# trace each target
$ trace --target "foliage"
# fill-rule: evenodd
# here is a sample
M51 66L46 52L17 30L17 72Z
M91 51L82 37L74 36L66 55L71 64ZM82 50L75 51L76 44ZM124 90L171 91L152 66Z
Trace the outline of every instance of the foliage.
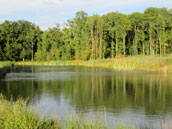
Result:
M117 12L108 13L102 16L97 15L89 16L83 11L77 12L75 18L68 20L62 29L57 23L57 26L43 31L40 30L39 27L30 22L21 20L12 22L13 21L6 21L0 24L0 60L8 60L17 61L26 60L47 61L54 60L52 61L63 60L89 60L110 58L114 58L120 54L124 56L136 55L140 55L163 56L172 52L172 13L171 9L163 8L148 8L142 13L133 13L129 15Z

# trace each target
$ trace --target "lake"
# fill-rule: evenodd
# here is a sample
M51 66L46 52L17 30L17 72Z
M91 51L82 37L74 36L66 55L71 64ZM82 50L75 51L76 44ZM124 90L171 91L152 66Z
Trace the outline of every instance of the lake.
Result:
M40 115L44 114L48 117L54 115L58 117L62 121L71 116L72 115L82 114L89 119L94 119L99 113L100 120L104 121L105 118L111 127L113 127L114 120L117 123L123 123L127 125L134 125L137 127L143 128L160 129L172 123L172 75L138 71L133 72L129 71L121 72L103 68L95 67L73 66L25 66L23 67L16 67L0 81L0 92L8 98L9 100L12 96L14 101L20 97L27 99L30 105L34 106Z

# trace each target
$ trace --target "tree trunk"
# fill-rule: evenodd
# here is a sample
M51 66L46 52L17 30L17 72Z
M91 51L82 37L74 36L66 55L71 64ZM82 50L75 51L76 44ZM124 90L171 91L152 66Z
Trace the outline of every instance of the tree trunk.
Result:
M93 31L93 27L92 25L91 34L92 46L91 59L94 59L94 40Z
M151 30L152 32L151 28L152 30L151 25L151 23L149 23L150 27L149 25L149 38L150 46L150 50L149 54L152 55L152 35Z
M156 46L155 53L157 57L158 51L158 37L156 40Z
M24 58L23 56L23 63L25 59ZM23 47L23 52L25 50Z
M142 50L143 48L142 52L143 50L143 55L145 55L145 44L143 42L143 47Z
M111 58L114 58L114 41L112 39L111 44Z
M102 42L102 32L100 35L100 39L99 52L99 58L102 59L102 50L103 49L102 45L103 47Z
M161 57L161 33L160 31L159 42L160 55Z
M114 58L114 40L113 42L114 33L112 33L112 37L111 46L111 58Z
M118 39L117 30L116 33L116 57L118 54Z
M103 59L105 59L105 53L106 49L105 45L103 45Z
M135 24L134 28L134 32L135 36L134 34L133 47L133 52L134 56L135 54L138 55L138 47L137 42L138 44L137 39L136 32L137 28Z
M164 56L166 52L165 51L165 32L164 21L163 24L163 40L164 52Z
M96 33L96 60L99 57L99 31L97 26L97 33ZM98 26L98 25L97 25Z
M32 62L33 60L33 40L32 42Z
M125 39L126 35L124 33L123 40L123 53L125 58L125 53L126 55L125 51L126 47L125 49Z

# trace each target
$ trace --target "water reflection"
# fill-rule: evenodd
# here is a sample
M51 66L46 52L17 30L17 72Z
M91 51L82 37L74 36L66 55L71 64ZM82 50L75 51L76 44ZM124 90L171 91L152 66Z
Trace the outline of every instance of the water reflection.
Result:
M41 102L45 103L41 108L42 111L46 110L51 113L55 112L63 116L69 113L70 111L75 112L79 112L84 111L88 113L98 111L103 112L105 106L108 116L110 119L115 116L115 119L123 119L127 121L131 120L138 124L148 124L148 126L156 127L156 128L161 126L158 122L162 121L172 116L172 79L172 75L165 75L153 73L143 72L116 72L108 69L87 67L69 66L60 66L56 67L16 67L12 73L7 74L6 78L0 81L0 92L4 94L9 100L12 95L15 101L19 97L26 98L30 97L30 102L36 105ZM152 121L155 125L149 125Z

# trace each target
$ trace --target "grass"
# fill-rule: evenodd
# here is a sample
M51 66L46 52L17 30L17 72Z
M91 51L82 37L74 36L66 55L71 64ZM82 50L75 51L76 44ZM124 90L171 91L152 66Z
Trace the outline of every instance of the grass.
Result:
M123 70L135 70L148 71L165 72L171 72L172 70L172 57L167 57L151 56L134 56L136 57L131 57L123 58L116 60L114 64L114 69Z
M124 57L117 59L105 59L99 60L81 61L58 61L40 62L15 62L15 65L43 65L48 66L65 65L73 65L90 66L98 66L102 67L111 68L115 70L129 70L134 71L132 70L146 71L163 72L172 72L172 57L170 56L163 57L155 56L130 56L124 58Z
M104 124L99 121L99 117L96 117L95 120L91 121L89 121L85 120L82 116L75 117L77 118L71 117L65 120L65 122L61 123L56 119L54 118L46 119L44 116L40 117L37 114L33 107L29 108L28 109L27 102L28 101L21 99L16 100L18 101L13 102L12 100L8 101L3 95L0 95L0 129L111 129L106 125ZM135 129L135 127L126 127L128 126L114 124L114 129Z
M17 100L16 102L8 101L1 95L0 98L0 128L3 129L52 129L59 128L59 124L53 120L47 120L46 122L44 118L40 118L36 115L35 111L31 109L29 111L27 108L27 101L25 101L21 99Z
M0 60L0 78L4 77L5 75L5 74L9 72L12 65L13 64L9 61L1 62Z
M3 61L5 62L1 61L0 62L0 69L1 69L5 67L11 67L12 63L9 61Z

